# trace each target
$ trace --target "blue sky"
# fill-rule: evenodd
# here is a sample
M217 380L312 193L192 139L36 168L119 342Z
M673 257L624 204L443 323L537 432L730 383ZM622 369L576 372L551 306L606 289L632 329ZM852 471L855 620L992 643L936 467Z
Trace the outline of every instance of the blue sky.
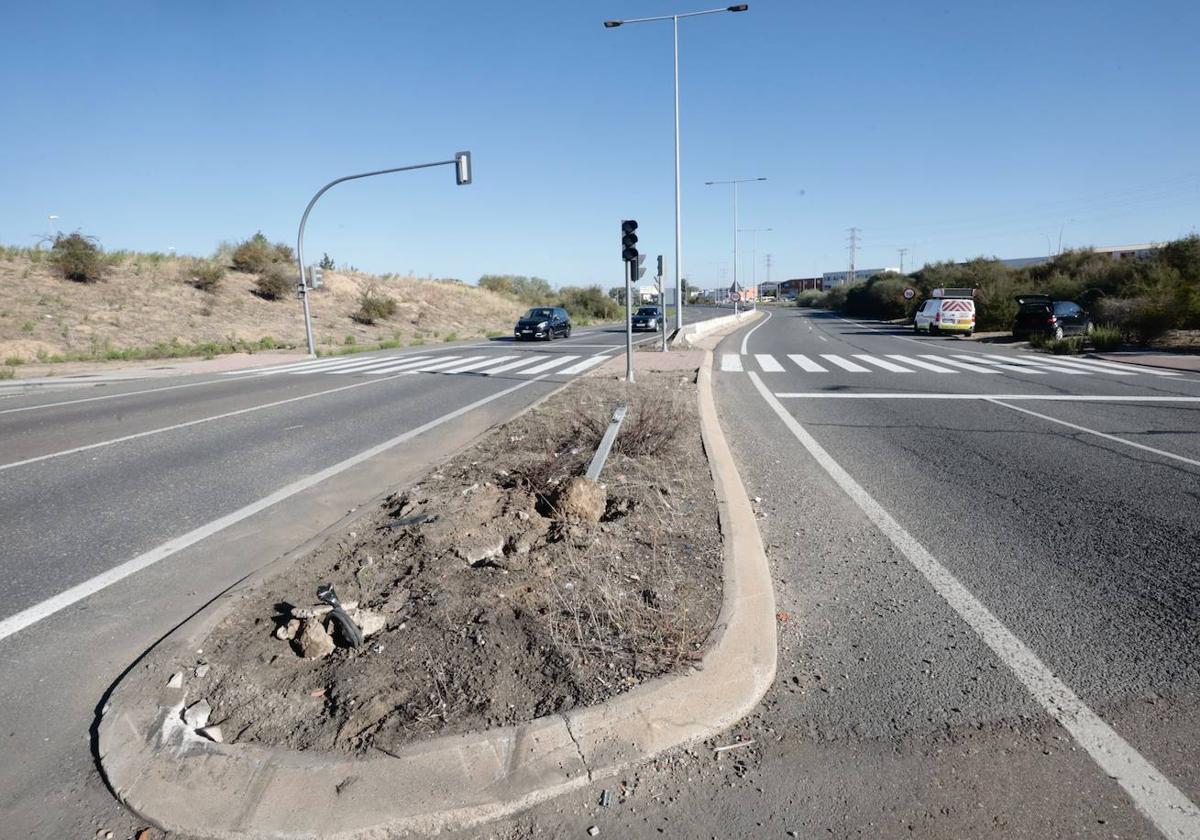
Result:
M637 217L646 253L674 254L670 23L603 29L600 21L707 7L663 0L487 2L38 3L17 1L5 4L5 47L0 56L5 120L0 143L0 242L30 244L53 227L98 235L106 247L202 253L258 230L291 242L305 202L324 181L351 172L475 153L475 185L456 188L449 168L384 177L338 186L321 201L309 224L306 248L367 269L475 279L483 272L538 274L557 284L619 283L618 221ZM757 237L758 277L770 252L775 279L844 268L846 227L861 227L860 268L897 264L899 248L909 247L908 263L980 255L1027 256L1064 246L1164 240L1194 231L1200 216L1200 65L1194 43L1200 7L1190 2L826 3L755 0L748 13L714 15L681 22L684 270L701 287L728 284L732 233L729 188L704 187L704 180L767 176L741 189L741 227L774 229ZM749 280L751 236L743 235L740 274Z

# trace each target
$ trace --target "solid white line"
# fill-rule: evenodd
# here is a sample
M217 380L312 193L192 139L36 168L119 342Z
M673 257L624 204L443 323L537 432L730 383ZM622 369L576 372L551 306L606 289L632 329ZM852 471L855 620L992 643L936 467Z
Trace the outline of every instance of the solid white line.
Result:
M970 355L958 355L954 358L965 360L969 363L979 363L988 365L995 368L1033 375L1044 375L1047 371L1043 369L1038 369L1031 366L1024 366L1008 363L999 358L981 354L974 354ZM941 359L946 363L953 364L949 359Z
M528 358L522 359L495 367L482 372L482 374L488 376L517 369L521 367L535 363L544 358L539 355L533 355Z
M868 363L876 365L890 372L903 373L907 373L914 372L909 369L895 364L868 354L851 354L856 358Z
M198 425L205 423L243 415L275 407L344 391L354 388L389 381L385 379L359 382L263 404L140 432L8 463L0 464L0 471L7 470L60 457L79 453Z
M788 358L798 365L804 372L828 372L826 368L819 364L813 361L808 357L802 354L789 354Z
M534 367L521 371L521 375L536 374L542 373L551 369L575 360L580 356L572 355L564 355L558 358L552 359Z
M824 358L835 365L849 372L872 372L867 368L833 354L819 354Z
M785 369L771 354L755 354L755 358L764 372L781 372Z
M741 358L739 354L726 353L721 356L721 370L725 372L741 372L743 369Z
M913 357L906 356L899 354L887 354L890 358L898 360L910 365L927 370L939 373L957 373L961 371L933 363L922 361Z
M448 413L286 486L254 502L171 540L37 604L0 621L0 641L43 619L251 516L419 435L545 378L541 376L523 381ZM371 384L381 380L373 380L355 385Z
M1082 432L1138 449L1195 466L1200 467L1200 461L1172 453L1069 422L1014 405L1009 405L997 398L989 398L987 401L1010 409Z
M596 356L584 360L573 365L558 372L561 375L571 375L580 373L604 362L608 361L611 357L605 356Z
M1098 766L1123 787L1136 806L1165 836L1177 840L1200 838L1200 809L1080 699L1048 666L883 508L777 401L754 372L747 374L767 404L832 479L926 579L931 586L1008 668L1046 712L1061 724L1090 755Z
M747 343L749 338L756 330L767 322L771 318L772 314L771 312L765 312L765 317L762 319L749 330L745 333L741 346L741 354L747 354Z
M448 368L442 371L443 373L452 374L471 371L494 363L503 362L516 357L510 355L500 355L502 356L487 357L481 360L472 362L462 365Z
M929 354L921 354L921 358L932 360L938 363L952 366L973 372L985 374L994 374L1000 372L993 368L975 364L971 364L953 360L945 357Z
M776 398L835 399L919 399L942 400L987 400L1115 403L1119 402L1140 403L1185 403L1200 402L1200 397L1178 396L1110 396L1043 394L970 394L962 393L858 392L823 392L783 392L775 393Z

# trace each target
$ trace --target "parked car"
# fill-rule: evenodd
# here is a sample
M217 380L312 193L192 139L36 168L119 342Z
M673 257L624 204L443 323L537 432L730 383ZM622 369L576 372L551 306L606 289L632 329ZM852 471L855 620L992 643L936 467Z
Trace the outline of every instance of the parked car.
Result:
M631 318L633 331L640 331L644 330L657 331L663 328L663 316L660 307L656 306L643 306L638 308Z
M925 300L915 313L913 328L915 333L926 332L933 335L943 332L953 332L968 336L974 333L976 317L974 300L970 298L948 297L938 297Z
M536 307L527 311L517 322L514 328L514 336L515 340L538 339L552 340L557 336L570 337L572 327L569 315L566 310L560 307Z
M1012 331L1014 338L1026 338L1032 334L1042 334L1059 340L1067 335L1086 335L1091 333L1093 325L1090 315L1076 302L1065 300L1056 300L1047 295L1039 294L1017 295L1018 310L1013 322Z

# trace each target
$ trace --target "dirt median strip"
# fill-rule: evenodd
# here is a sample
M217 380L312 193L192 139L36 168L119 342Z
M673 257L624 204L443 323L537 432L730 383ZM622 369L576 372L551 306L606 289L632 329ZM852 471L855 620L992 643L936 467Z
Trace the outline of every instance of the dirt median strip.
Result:
M186 624L116 687L100 724L102 766L114 791L134 810L168 830L202 837L368 837L388 831L426 831L471 825L513 811L612 773L675 745L710 737L752 710L773 678L775 666L774 600L766 560L750 505L717 421L711 390L711 356L707 355L699 377L699 423L710 466L722 534L723 599L699 668L650 679L590 706L573 705L524 723L421 739L401 737L370 745L348 739L341 749L299 750L263 743L214 743L180 723L184 707L202 699L193 670L178 689L166 686L167 670L196 661L196 650L218 640L212 629L233 614L237 604L267 593L250 591L240 599L227 598ZM472 571L499 576L485 566ZM337 739L332 728L321 737ZM409 512L396 511L405 522Z

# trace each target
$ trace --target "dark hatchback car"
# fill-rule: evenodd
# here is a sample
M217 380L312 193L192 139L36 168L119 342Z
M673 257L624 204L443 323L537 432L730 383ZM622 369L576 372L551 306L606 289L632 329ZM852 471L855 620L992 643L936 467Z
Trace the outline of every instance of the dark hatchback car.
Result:
M1078 304L1072 301L1056 300L1047 295L1033 294L1016 296L1018 311L1014 319L1012 330L1014 338L1026 338L1032 334L1041 334L1058 339L1068 335L1085 335L1091 333L1093 325L1089 314Z
M632 326L632 331L641 331L645 330L656 331L663 328L663 318L661 310L658 306L644 306L638 308L631 318Z
M572 329L570 318L566 310L560 307L537 307L529 310L518 320L514 328L514 336L515 340L534 339L552 340L556 337L569 337Z

